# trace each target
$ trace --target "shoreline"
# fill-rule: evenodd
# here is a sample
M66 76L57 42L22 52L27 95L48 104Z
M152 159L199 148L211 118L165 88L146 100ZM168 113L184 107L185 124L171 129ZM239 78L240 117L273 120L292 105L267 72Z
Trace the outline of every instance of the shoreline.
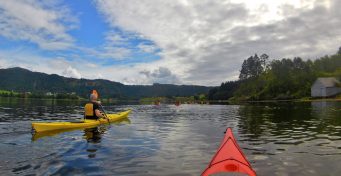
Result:
M339 98L321 98L315 99L305 98L297 99L277 100L229 100L211 100L213 101L207 100L203 102L208 102L209 104L213 104L218 103L216 104L222 103L235 104L254 103L271 103L290 102L341 102L341 98L337 97ZM0 96L0 99L9 99L28 100L34 100L53 101L85 101L88 100L84 98L76 99L65 99L45 98L32 98L12 97L4 97ZM115 101L124 102L128 102L141 103L141 100L135 100L130 99L126 100L117 100ZM104 99L101 101L106 102L110 102L110 100ZM147 101L149 105L149 103L153 103L153 101ZM197 102L192 104L201 104ZM184 104L189 104L187 103L181 103Z
M70 101L82 101L87 100L83 98L77 99L64 99L48 98L34 98L28 97L30 98L16 97L8 97L0 96L0 98L2 98L7 99L5 98L11 99L15 99L30 100L55 100Z
M229 101L231 100L223 101L219 101L221 102L227 102L232 104L245 103L268 103L285 102L341 102L341 98L319 98L315 99L305 98L301 98L299 99L278 100L250 100L252 101L247 100L237 101L239 100L235 100ZM217 102L219 102L218 101L214 101Z

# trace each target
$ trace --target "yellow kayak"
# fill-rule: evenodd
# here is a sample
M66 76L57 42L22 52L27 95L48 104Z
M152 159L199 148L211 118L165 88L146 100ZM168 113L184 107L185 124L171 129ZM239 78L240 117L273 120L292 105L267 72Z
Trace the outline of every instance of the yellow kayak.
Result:
M40 132L32 133L32 137L31 139L32 141L36 141L41 138L48 137L52 137L57 135L61 133L74 131L77 130L81 130L89 128L92 128L90 127L76 127L78 128L67 129L63 129L48 131L44 131ZM123 118L125 119L118 120L111 123L112 124L120 124L124 123L125 124L129 124L131 123L129 119L127 118Z
M42 132L60 130L69 129L84 128L88 128L95 127L102 124L105 124L121 120L128 117L128 116L131 111L132 110L129 110L115 114L107 114L108 119L103 119L95 120L87 119L77 122L33 122L32 125L32 129L36 132Z

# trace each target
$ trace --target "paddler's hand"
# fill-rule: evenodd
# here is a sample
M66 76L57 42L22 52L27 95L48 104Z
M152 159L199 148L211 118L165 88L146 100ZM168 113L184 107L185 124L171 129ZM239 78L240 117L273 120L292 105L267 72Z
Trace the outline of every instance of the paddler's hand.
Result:
M101 105L101 101L97 101L98 104Z
M102 118L107 119L108 119L104 113L100 113L102 114Z

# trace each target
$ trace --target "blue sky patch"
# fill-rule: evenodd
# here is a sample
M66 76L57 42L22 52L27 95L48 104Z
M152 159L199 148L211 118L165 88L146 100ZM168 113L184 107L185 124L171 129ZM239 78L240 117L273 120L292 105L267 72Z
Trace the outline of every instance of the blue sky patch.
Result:
M111 27L106 21L105 16L99 13L96 8L96 4L92 1L76 0L71 1L63 1L59 8L68 8L59 10L64 11L69 13L57 20L54 16L46 17L45 23L48 23L46 27L39 26L42 20L37 19L31 23L28 21L22 21L22 28L14 26L12 31L8 34L0 35L0 49L14 51L19 49L30 53L34 53L42 57L51 58L63 58L68 61L81 60L102 65L119 65L141 63L151 62L160 59L158 53L160 51L153 42L142 38L136 33L125 31L118 27ZM14 24L21 20L19 17L17 21L9 14L4 24L9 25ZM25 37L19 37L15 38L11 37L14 33L22 33ZM36 2L38 6L40 5L42 11L46 10L46 4L40 4ZM59 9L53 8L47 10L55 10L57 14ZM28 5L23 2L22 6ZM36 12L35 8L32 12ZM72 19L76 19L74 22Z

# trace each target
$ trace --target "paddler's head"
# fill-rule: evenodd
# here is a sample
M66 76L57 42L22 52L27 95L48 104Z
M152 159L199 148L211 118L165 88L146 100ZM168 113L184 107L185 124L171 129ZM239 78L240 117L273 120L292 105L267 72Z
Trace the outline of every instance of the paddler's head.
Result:
M96 94L90 94L90 101L93 102L97 101L97 97L98 98Z

